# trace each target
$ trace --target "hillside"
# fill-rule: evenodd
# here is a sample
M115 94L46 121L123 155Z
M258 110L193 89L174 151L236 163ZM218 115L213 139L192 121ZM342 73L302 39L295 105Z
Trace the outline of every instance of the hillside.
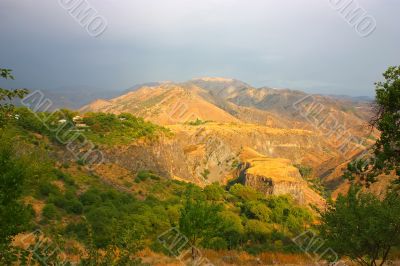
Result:
M211 231L201 235L202 241L199 245L212 262L224 264L233 261L238 265L267 264L276 261L287 263L309 260L290 239L298 234L314 220L314 214L285 193L264 193L246 185L236 184L229 187L221 186L215 183L200 187L161 175L147 168L143 163L138 171L129 166L138 159L123 153L136 145L143 147L145 143L155 143L155 136L163 137L165 129L125 114L124 117L97 113L84 118L89 122L86 134L105 154L105 160L92 167L87 160L76 158L71 150L61 144L56 133L43 126L34 114L25 109L19 109L15 112L21 118L12 121L4 128L0 128L0 157L12 162L4 171L4 175L13 175L22 162L27 172L19 172L25 180L21 189L22 202L27 205L26 214L30 221L24 232L12 239L14 247L28 250L16 259L21 266L25 258L36 262L41 254L47 254L47 246L58 247L46 261L50 264L63 262L97 265L108 265L110 257L119 265L170 265L176 265L179 260L167 251L160 238L178 225L187 201L195 199L199 206L218 206L212 214L218 221L218 226ZM130 135L131 131L142 132L133 138L129 144L122 142L114 143L115 133ZM150 155L144 149L132 153L143 159ZM115 149L113 154L120 157L113 162L106 148ZM278 136L285 133L271 129L269 134ZM292 168L297 182L302 182L296 169ZM47 241L46 246L38 245L39 241ZM296 133L300 135L307 135L306 131ZM218 256L225 253L230 258ZM241 154L249 157L249 151ZM190 260L189 256L178 259ZM55 122L60 117L52 116ZM284 164L290 165L289 161L285 159ZM286 254L286 250L291 250L291 254ZM101 121L110 121L107 123L97 123ZM158 151L153 148L154 156Z
M126 112L131 113L144 118L155 123L162 124L172 124L181 123L193 120L197 118L204 120L212 120L218 122L239 122L239 120L223 110L203 99L200 94L206 92L200 88L193 86L180 86L173 84L164 84L154 87L144 87L107 101L103 100L96 101L80 109L81 112L98 111L118 114Z
M162 143L151 143L139 148L156 145L160 151L157 156L157 167L152 162L154 157L149 155L147 161L155 170L186 180L191 180L200 184L205 182L201 177L205 170L212 181L226 182L231 176L230 170L222 162L237 157L243 148L250 148L265 156L275 158L279 157L289 159L292 164L306 165L315 169L314 174L319 178L323 178L332 168L345 163L356 154L373 144L377 134L368 128L368 122L371 116L371 103L357 98L311 95L302 92L285 89L257 88L239 80L222 78L199 78L181 83L155 83L151 86L139 87L121 96L108 100L98 100L81 108L81 112L105 112L117 114L127 112L141 117L156 124L167 125L176 135ZM115 154L114 150L109 154Z
M110 257L123 266L125 259L139 265L143 263L173 265L176 261L171 254L165 254L164 238L176 227L185 228L185 221L197 220L213 224L202 231L197 244L206 255L222 265L229 264L246 265L275 263L277 257L282 262L309 262L291 239L318 223L318 211L326 208L330 195L334 198L348 190L350 184L340 179L346 165L374 142L377 135L366 128L368 103L315 95L311 96L297 91L253 88L242 82L227 79L203 78L180 84L158 83L134 89L125 94L109 100L99 99L81 108L78 112L63 110L52 113L34 113L25 108L16 108L6 127L0 129L2 140L6 145L0 147L0 153L25 164L35 179L27 182L21 193L32 228L40 228L40 232L55 241L61 236L62 255L72 262L108 263ZM13 246L27 249L36 241L26 232L13 238ZM390 178L382 178L382 182L374 184L369 190L378 194L389 184ZM320 118L326 112L336 118L333 129ZM351 104L361 110L360 114L348 109ZM19 166L16 162L8 171L12 174ZM243 252L239 257L223 250ZM230 258L218 258L218 254L229 254ZM73 141L64 140L72 135Z
M242 152L247 149L253 149L263 156L274 158L288 158L292 163L318 165L325 159L328 159L333 150L328 153L324 150L325 144L320 142L320 138L309 131L288 129L279 129L247 124L223 124L211 122L202 125L172 125L167 127L171 130L172 135L155 141L148 141L133 143L129 145L105 148L105 157L108 161L119 165L132 171L136 172L145 167L161 175L193 182L202 186L215 182L226 184L229 180L234 179L238 176L237 170L245 163L241 158Z

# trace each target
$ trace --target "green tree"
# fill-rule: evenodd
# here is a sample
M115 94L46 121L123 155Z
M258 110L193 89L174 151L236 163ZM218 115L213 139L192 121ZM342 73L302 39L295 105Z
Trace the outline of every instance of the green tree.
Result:
M9 246L13 236L27 229L31 217L31 213L29 208L20 202L20 199L23 192L24 181L28 176L28 168L25 161L18 156L16 151L13 146L13 139L0 130L0 262L4 262L5 256L9 251Z
M218 214L221 210L221 206L216 204L210 203L196 196L198 192L194 192L192 187L189 187L186 193L186 201L183 208L181 210L181 214L179 224L180 231L187 237L192 249L192 259L195 260L197 255L196 252L196 247L203 241L216 236L220 231L221 221Z
M222 201L224 198L225 192L224 188L217 183L213 183L209 185L208 185L204 188L204 192L206 196L207 200L216 201Z
M383 172L388 173L395 169L397 175L400 176L400 66L395 67L389 67L387 71L383 74L385 81L376 83L376 94L377 116L374 122L373 122L381 133L381 135L376 144L374 151L376 159L374 164L375 174Z
M14 109L14 105L11 103L14 98L23 98L28 92L28 90L24 89L19 89L11 90L0 88L0 128L4 126L9 119L10 117L13 113ZM13 75L11 74L12 70L0 68L0 77L6 79L14 79Z
M374 146L372 158L365 159L361 159L349 164L345 177L351 180L355 179L355 174L360 177L360 181L364 182L367 186L372 182L376 181L376 177L382 173L395 175L400 179L400 66L391 66L383 73L384 81L375 83L376 87L375 118L371 121L371 125L380 131L381 135Z
M321 235L326 241L326 245L334 250L338 255L347 257L361 265L378 265L376 261L380 260L380 265L384 265L392 248L400 244L400 196L395 192L389 192L382 201L370 193L361 192L356 186L352 186L346 196L340 195L336 201L329 204L327 210L321 214L321 224L319 227Z
M243 237L244 231L244 227L243 227L241 219L239 215L230 211L221 211L220 215L222 222L222 234L228 245L228 248L231 249L235 248L239 246Z
M230 189L230 193L237 197L238 198L245 201L257 200L263 198L262 194L257 191L251 187L249 186L243 186L243 185L238 183L238 184L233 185Z
M253 241L258 243L262 243L265 242L268 238L268 236L272 233L273 229L272 225L270 224L265 223L258 220L253 219L249 219L246 223L245 228L246 233L248 238Z
M110 265L121 266L132 266L143 265L140 258L136 258L135 255L142 247L142 232L131 226L131 222L125 223L126 222L119 223L114 219L110 225L113 229L111 233L111 241L101 252L97 249L93 239L94 233L90 224L86 223L88 234L88 250L87 254L83 254L79 265L86 266L93 266L97 265L104 266Z

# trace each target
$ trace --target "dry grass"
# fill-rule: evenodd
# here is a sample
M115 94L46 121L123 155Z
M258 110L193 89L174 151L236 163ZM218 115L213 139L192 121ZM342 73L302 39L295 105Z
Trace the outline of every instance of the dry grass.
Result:
M23 200L25 204L31 205L35 213L35 219L37 222L41 220L41 217L42 211L45 205L45 202L41 200L39 200L31 196L29 196L23 199Z
M244 266L256 265L305 265L313 262L305 255L297 254L272 253L268 252L262 253L256 256L253 256L245 252L229 251L224 251L216 252L218 251L207 250L202 253L216 265L226 266L231 265L246 265Z
M245 266L262 265L313 265L313 261L303 254L295 254L273 253L268 252L259 254L258 256L253 256L245 252L231 251L202 250L201 253L200 263L197 265L206 265L206 262L210 262L216 266L226 266L241 265ZM146 249L137 254L141 259L142 257L143 262L159 266L163 265L170 266L187 265L188 260L190 263L190 256L185 256L182 261L176 258L172 258L161 254L155 253L148 249Z

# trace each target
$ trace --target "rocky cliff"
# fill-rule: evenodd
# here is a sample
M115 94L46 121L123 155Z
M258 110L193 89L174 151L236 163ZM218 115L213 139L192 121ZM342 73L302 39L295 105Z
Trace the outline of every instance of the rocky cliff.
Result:
M291 160L280 158L271 158L263 156L252 149L246 148L240 156L243 161L238 169L239 181L245 185L250 186L267 195L283 195L287 194L292 195L297 202L301 204L312 204L320 207L324 204L324 200L320 195L309 188L307 182L304 181L297 168L293 166Z
M154 141L146 141L142 140L128 145L115 146L104 149L106 162L115 164L133 173L143 170L150 170L162 176L195 183L202 186L215 182L225 184L230 180L237 178L244 170L246 178L246 183L267 194L290 194L300 202L309 204L311 200L305 198L304 192L307 188L307 184L303 181L297 169L291 165L305 161L311 162L308 154L317 154L320 159L330 156L324 150L323 145L316 136L311 132L303 130L276 129L247 124L232 124L208 123L200 126L179 125L170 126L173 136L166 136ZM319 196L311 194L316 197L316 201L320 201Z
M96 101L82 108L81 112L98 111L118 114L125 112L140 116L155 123L164 125L171 130L173 136L165 136L157 140L135 142L128 145L109 147L104 148L107 162L116 164L134 173L140 170L152 170L159 175L204 185L214 182L226 183L230 180L238 177L238 166L245 167L240 171L245 172L246 183L266 193L279 194L291 194L299 201L321 201L316 194L311 191L292 165L298 164L313 168L316 175L326 177L339 165L343 165L358 152L373 143L369 130L365 125L370 113L369 104L365 102L318 95L310 95L298 91L273 89L265 87L257 89L243 82L232 79L210 78L200 78L182 83L160 83L142 87L113 99ZM258 156L243 158L242 154L249 149L253 150Z

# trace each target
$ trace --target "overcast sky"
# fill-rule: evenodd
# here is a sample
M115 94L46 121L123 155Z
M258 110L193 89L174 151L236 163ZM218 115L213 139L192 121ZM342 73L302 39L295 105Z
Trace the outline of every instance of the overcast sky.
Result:
M10 82L1 81L0 85L12 87L43 88L49 89L62 87L85 86L117 90L122 90L138 83L163 80L182 81L201 76L233 77L255 86L282 87L327 94L374 95L374 84L388 66L400 64L400 0L360 0L356 1L376 22L376 30L367 37L360 37L356 31L329 3L342 0L145 0L88 0L101 16L107 20L108 28L97 38L91 36L60 3L74 0L0 0L0 67L13 68L16 81Z

